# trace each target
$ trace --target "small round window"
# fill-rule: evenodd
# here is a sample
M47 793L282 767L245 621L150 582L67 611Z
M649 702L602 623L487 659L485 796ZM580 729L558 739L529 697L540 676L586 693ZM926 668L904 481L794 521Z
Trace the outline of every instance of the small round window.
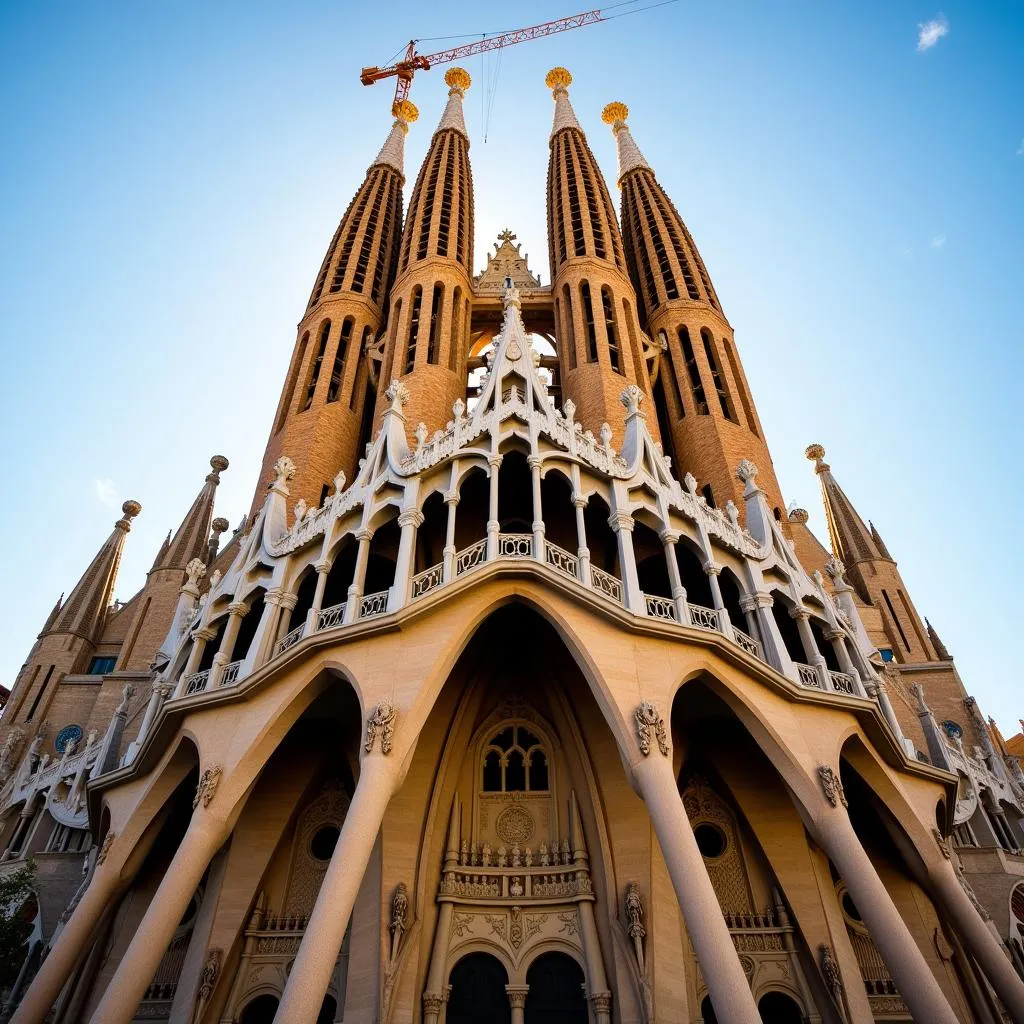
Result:
M693 832L700 852L704 858L712 859L720 856L724 853L727 843L726 837L723 831L715 825L705 822L697 825Z
M338 827L334 825L326 825L317 830L310 843L310 852L315 859L322 861L328 861L332 856L340 834Z

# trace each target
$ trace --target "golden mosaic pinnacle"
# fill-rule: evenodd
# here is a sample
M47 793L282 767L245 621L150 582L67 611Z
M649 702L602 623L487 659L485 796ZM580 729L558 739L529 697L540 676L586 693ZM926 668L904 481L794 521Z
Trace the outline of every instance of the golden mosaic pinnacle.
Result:
M612 125L618 122L623 122L627 119L629 111L627 106L623 103L619 102L611 102L604 107L601 114L602 120L605 124Z
M555 67L549 71L545 79L545 83L548 88L554 89L568 86L573 80L570 72L565 67Z
M465 90L470 86L472 80L468 72L464 69L460 67L453 67L446 72L444 78L445 83L450 87Z

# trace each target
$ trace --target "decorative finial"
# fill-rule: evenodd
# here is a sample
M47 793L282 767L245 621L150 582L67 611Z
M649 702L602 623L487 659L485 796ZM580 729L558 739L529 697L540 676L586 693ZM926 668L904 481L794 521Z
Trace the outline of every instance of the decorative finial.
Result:
M211 532L218 536L226 531L229 527L229 522L226 518L218 517L211 522Z
M629 110L625 104L620 102L611 102L603 108L601 116L604 123L613 126L618 123L625 122L628 116Z
M397 103L393 112L395 117L407 125L416 121L419 117L419 112L417 107L409 99L403 99Z
M545 79L546 86L556 92L560 89L565 89L573 80L571 73L565 67L555 67L548 72Z
M131 528L131 519L135 518L142 510L141 504L133 499L129 499L123 503L122 507L123 517L114 525L125 532L129 532Z
M227 469L229 465L229 461L226 457L219 455L215 455L210 460L210 464L214 474L218 474Z
M450 88L459 90L464 92L471 84L471 77L467 71L460 67L453 67L448 70L444 77L444 81Z

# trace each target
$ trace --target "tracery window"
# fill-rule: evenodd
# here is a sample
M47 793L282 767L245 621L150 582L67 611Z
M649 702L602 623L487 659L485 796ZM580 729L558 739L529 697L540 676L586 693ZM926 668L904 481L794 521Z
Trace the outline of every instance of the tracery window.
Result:
M481 788L485 792L546 792L549 788L549 776L548 757L539 738L525 726L517 724L504 726L491 738L484 751Z

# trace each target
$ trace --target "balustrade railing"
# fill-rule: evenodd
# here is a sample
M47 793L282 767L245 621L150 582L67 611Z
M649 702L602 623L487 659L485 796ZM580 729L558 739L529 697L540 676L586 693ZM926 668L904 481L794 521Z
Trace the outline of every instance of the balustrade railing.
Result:
M518 533L500 533L498 537L498 557L519 559L532 557L532 549L533 539L532 534Z
M654 595L644 594L646 611L649 616L666 620L676 621L676 612L674 600Z
M592 565L591 570L592 583L594 588L618 603L622 603L623 598L622 583L618 578Z
M366 618L382 614L386 611L389 591L382 591L376 593L364 596L361 600L359 610L359 618Z
M545 540L545 560L548 565L574 578L578 578L578 557L549 541Z
M690 618L690 625L707 630L720 631L720 625L718 612L714 609L699 605L689 604Z
M335 627L343 623L346 606L347 602L343 602L321 610L317 618L316 629L318 631Z
M191 695L195 693L203 692L206 688L209 680L210 670L206 669L192 674L186 681L184 693L185 696Z
M237 682L242 664L242 659L228 664L224 668L220 681L220 686L227 686L232 685Z
M439 587L443 581L443 564L437 564L413 577L411 585L411 597L415 599Z
M278 643L276 647L276 653L280 654L286 651L297 643L301 639L304 629L304 625L300 624L283 637Z
M740 647L755 657L761 658L761 652L759 642L749 635L733 625L733 633L735 641Z
M486 557L486 540L483 539L457 553L456 557L455 572L456 577L460 576L483 563Z
M795 664L798 671L799 679L802 685L813 688L821 689L823 684L816 668L812 666L797 662Z
M833 687L836 691L845 693L851 695L855 695L855 680L852 675L839 671L829 671L829 677Z

